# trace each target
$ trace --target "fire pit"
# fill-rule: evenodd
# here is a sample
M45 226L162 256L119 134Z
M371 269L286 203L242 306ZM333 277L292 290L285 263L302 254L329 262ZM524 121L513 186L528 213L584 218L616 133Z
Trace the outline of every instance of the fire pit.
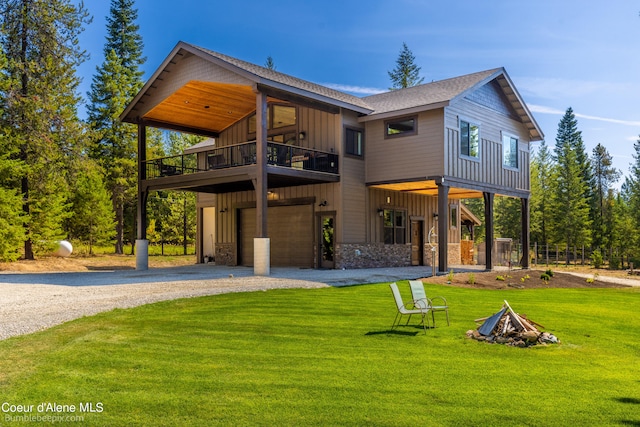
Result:
M544 345L554 343L559 343L558 338L547 332L541 332L537 327L543 328L545 327L514 311L506 300L501 309L496 313L488 317L474 320L481 325L475 330L471 330L467 331L467 336L473 339L490 343L496 343L519 347L527 347L540 344Z

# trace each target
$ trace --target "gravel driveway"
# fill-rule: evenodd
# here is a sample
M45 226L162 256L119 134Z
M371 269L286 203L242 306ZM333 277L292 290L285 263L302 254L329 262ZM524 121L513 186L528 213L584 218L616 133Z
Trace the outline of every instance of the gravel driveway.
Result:
M245 292L283 288L315 288L365 283L373 283L424 277L430 274L430 268L411 267L403 268L351 270L324 270L272 268L270 277L253 276L252 268L201 265L183 267L152 269L145 271L114 271L71 273L50 273L26 274L0 273L0 339L34 332L78 318L118 308L129 308L159 301L235 292Z

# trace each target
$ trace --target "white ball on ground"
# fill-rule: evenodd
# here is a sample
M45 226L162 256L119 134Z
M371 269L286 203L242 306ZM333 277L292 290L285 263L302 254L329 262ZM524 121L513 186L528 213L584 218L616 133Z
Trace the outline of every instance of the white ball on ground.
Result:
M73 249L71 243L65 240L61 240L63 241L58 242L58 248L56 252L55 253L56 256L63 257L67 257L71 255Z

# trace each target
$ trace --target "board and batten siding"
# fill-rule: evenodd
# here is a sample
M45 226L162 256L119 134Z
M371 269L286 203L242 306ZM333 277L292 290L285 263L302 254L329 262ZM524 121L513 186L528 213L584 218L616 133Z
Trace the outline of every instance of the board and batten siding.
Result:
M498 191L508 189L530 191L530 164L529 133L525 126L519 121L468 100L464 99L450 106L445 108L446 148L445 175L462 179L467 181L495 186ZM479 125L480 150L479 159L471 159L460 155L459 124L460 119ZM513 169L503 166L503 157L502 136L503 132L518 138L518 170Z
M432 214L437 211L437 197L423 195L407 192L400 192L376 189L369 189L370 210L368 214L367 237L367 242L380 243L384 241L383 230L383 218L379 216L378 209L388 209L403 210L407 212L406 237L406 243L410 244L410 224L412 219L419 219L424 221L423 234L424 232L424 242L427 243L427 236L432 225L437 227ZM449 233L450 240L457 241L456 237ZM386 202L389 197L389 203Z
M305 107L297 106L297 129L296 133L305 132L305 139L300 142L300 146L312 149L328 152L339 152L339 145L340 138L336 139L336 130L339 126L340 120L339 115L332 114L326 112ZM221 132L219 136L216 140L216 147L222 147L245 142L255 139L255 135L248 134L248 116Z
M366 182L390 182L444 174L444 137L443 114L442 109L418 113L417 134L390 138L385 138L385 120L377 120L366 122L366 136L367 140L366 153L367 158L366 177Z
M271 189L268 198L268 202L274 202L286 204L300 199L311 199L315 200L313 211L314 213L334 211L339 202L340 191L338 183L329 183L327 184L319 184L279 188ZM216 233L217 243L237 243L237 226L236 209L255 206L255 191L240 191L242 192L225 193L217 194L216 199L218 212L217 216ZM319 202L327 200L327 206L323 207L318 206ZM220 213L221 210L225 212Z
M342 141L340 146L341 198L342 209L338 212L336 227L340 232L340 243L365 243L367 222L367 189L365 183L365 167L368 147L367 134L362 123L358 123L356 113L342 112L342 126L338 129L339 137ZM364 130L364 140L363 157L345 155L345 141L346 127Z

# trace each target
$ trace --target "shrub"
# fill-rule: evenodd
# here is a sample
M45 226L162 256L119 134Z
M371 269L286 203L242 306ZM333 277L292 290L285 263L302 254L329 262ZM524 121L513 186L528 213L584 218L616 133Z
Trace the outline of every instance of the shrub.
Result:
M618 256L614 256L610 258L609 265L609 269L614 270L619 270L621 267L621 258Z
M548 273L544 272L546 273L541 274L540 279L544 281L546 283L548 283L551 278L551 277Z
M549 278L553 277L554 274L552 270L551 269L547 269L544 274L545 274L550 277Z
M474 285L475 283L475 275L474 273L470 273L468 277L467 283L471 285Z
M602 266L603 261L603 257L600 251L598 250L597 250L592 253L591 258L591 262L594 268L601 268Z
M454 270L452 269L448 272L447 276L447 280L450 282L452 282L454 277Z
M496 278L496 280L503 281L505 281L505 277L500 275L499 274Z

